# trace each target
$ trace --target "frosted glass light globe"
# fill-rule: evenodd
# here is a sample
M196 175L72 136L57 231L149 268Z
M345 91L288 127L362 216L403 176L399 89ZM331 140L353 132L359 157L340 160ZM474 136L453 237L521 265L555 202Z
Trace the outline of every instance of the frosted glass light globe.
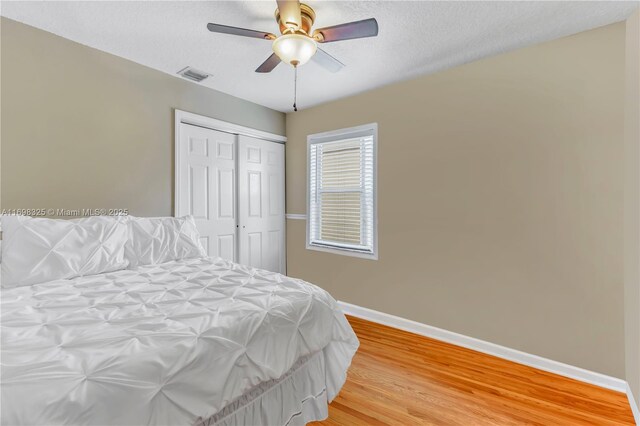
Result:
M284 62L296 66L303 65L310 60L317 50L317 45L316 41L309 37L299 34L285 34L274 40L272 47L276 55Z

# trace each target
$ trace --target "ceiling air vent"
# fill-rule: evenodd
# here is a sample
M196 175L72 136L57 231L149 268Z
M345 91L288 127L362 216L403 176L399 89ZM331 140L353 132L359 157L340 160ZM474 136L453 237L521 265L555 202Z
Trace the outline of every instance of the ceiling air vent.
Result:
M190 67L185 67L177 73L185 78L196 82L200 82L204 80L211 75L207 73Z

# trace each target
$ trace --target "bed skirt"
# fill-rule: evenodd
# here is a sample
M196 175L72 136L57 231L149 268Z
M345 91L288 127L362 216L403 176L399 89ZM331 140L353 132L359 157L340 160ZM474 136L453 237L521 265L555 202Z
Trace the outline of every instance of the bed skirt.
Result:
M194 426L253 426L264 425L301 426L313 421L325 420L328 416L328 403L336 396L346 379L346 372L350 364L353 353L346 353L343 345L329 344L324 350L298 360L290 370L281 378L262 383L230 404L210 418L198 420Z

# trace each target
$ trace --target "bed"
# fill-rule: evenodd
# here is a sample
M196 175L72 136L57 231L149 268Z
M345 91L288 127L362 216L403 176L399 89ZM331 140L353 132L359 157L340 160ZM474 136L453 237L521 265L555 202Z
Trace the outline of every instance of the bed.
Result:
M1 289L1 424L204 425L300 425L327 417L327 403L335 397L344 383L347 369L358 346L358 341L345 317L330 294L311 284L275 273L250 268L218 258L196 257L101 273Z

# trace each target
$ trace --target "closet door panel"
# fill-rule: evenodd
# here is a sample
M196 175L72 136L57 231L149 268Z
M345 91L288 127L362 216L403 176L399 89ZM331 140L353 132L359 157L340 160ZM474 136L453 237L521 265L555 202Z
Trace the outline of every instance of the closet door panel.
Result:
M233 260L236 256L236 244L235 246L236 237L235 232L234 234L224 235L217 235L217 242L218 256L226 259Z
M262 201L263 197L262 184L262 171L251 170L247 172L247 195L248 211L247 213L249 217L258 219L262 217Z
M285 273L285 264L284 249L285 245L284 232L284 145L240 135L239 140L239 206L240 230L240 263L281 273Z
M235 148L237 136L222 132L182 123L180 124L179 157L175 172L179 174L178 201L176 207L176 216L193 215L198 229L201 235L201 242L209 256L219 256L232 261L237 261L236 170Z
M236 183L235 170L231 168L218 169L218 186L217 190L218 198L218 219L222 220L226 219L235 220L235 199Z

